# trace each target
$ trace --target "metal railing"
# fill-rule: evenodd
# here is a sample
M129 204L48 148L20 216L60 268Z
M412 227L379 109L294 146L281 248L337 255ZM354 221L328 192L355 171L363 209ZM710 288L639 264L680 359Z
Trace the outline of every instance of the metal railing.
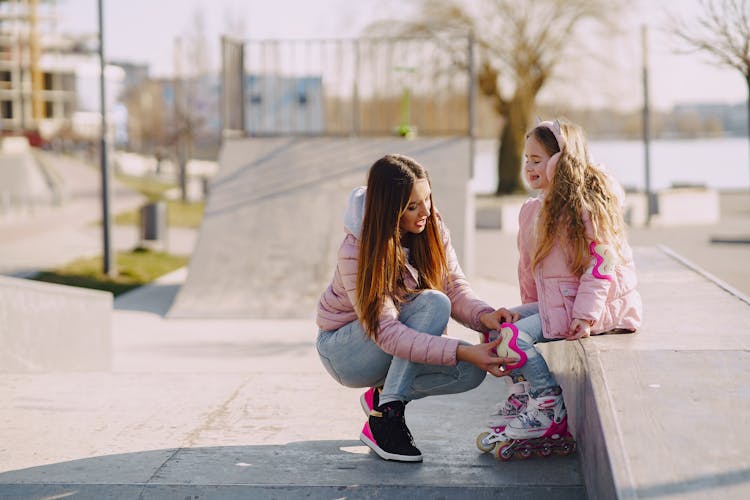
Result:
M351 40L282 40L240 41L222 38L221 114L223 134L268 135L410 135L472 135L474 113L473 40L471 36L458 37L366 38Z

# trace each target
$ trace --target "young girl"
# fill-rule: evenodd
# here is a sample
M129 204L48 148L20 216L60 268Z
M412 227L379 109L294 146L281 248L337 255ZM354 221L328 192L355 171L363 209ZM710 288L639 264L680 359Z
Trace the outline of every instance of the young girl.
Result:
M367 186L352 191L345 217L346 235L340 249L332 282L320 298L317 317L319 332L317 347L322 363L335 380L348 387L371 387L360 399L367 416L360 439L384 460L422 461L405 421L404 411L407 401L427 396L463 392L478 386L488 372L500 377L502 364L513 360L494 356L492 351L501 341L475 345L443 336L450 316L480 333L499 328L501 322L517 320L520 316L503 308L496 310L475 296L459 267L446 226L433 206L430 181L426 170L413 159L400 155L387 155L374 163L369 172Z
M517 393L498 412L510 418L504 434L511 439L537 438L568 432L562 426L566 416L561 390L534 344L557 339L573 340L608 332L633 332L639 327L641 318L641 300L636 288L636 275L631 249L626 241L621 209L624 194L619 185L600 168L590 163L583 132L577 125L546 121L541 123L526 135L524 172L528 184L540 194L524 202L519 215L518 247L520 255L518 274L523 305L513 309L522 316L515 324L518 330L518 345L527 355L526 364L514 372L523 376L529 391L525 410Z

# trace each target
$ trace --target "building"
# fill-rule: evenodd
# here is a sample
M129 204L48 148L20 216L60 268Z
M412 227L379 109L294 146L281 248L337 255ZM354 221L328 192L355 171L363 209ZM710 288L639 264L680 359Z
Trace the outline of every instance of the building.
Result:
M92 140L98 137L100 128L99 103L99 62L95 36L70 37L56 32L57 2L53 0L0 0L0 132L4 134L24 134L34 143L60 136L84 140ZM126 74L122 68L109 65L104 69L107 80L107 108L113 109L123 86Z

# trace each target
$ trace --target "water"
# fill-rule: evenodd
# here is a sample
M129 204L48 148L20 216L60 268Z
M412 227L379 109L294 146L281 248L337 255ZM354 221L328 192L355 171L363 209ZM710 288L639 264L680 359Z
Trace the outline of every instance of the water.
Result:
M703 185L719 189L747 189L750 185L750 168L747 138L728 138L684 140L657 140L650 143L650 155L651 189L658 190L668 188L675 184ZM614 140L610 141L589 141L589 150L595 162L603 165L625 188L645 189L644 149L641 141ZM474 178L472 186L476 193L493 193L497 183L496 160L496 140L477 140Z

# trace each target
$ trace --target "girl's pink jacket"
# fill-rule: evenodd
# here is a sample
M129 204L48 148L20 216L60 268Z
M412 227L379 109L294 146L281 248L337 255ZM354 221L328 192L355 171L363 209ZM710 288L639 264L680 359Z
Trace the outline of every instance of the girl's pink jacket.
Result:
M562 247L557 243L533 273L531 266L531 260L535 245L534 226L543 202L542 198L531 198L525 202L520 211L519 220L518 247L520 255L518 269L522 303L539 302L544 338L563 338L573 318L593 320L591 334L600 334L616 329L634 331L640 326L642 306L640 295L637 290L637 278L630 246L624 242L622 261L617 262L616 253L602 242L596 242L590 237L591 264L580 278L572 274L568 269L567 260ZM594 235L588 213L584 212L583 217L588 235Z
M364 209L365 187L359 187L351 193L345 219L346 235L339 249L337 263L332 281L320 297L317 314L317 325L323 331L334 331L359 318L354 306L362 217ZM413 330L398 320L399 311L391 298L386 298L379 320L380 329L375 341L382 350L392 355L418 363L437 365L455 365L459 340L442 336L436 336ZM460 267L447 229L439 218L450 275L446 293L451 303L451 316L457 321L471 329L481 332L486 331L479 319L482 314L494 311L493 307L476 297L469 285ZM418 281L418 271L410 264L403 274L405 284L411 288L416 288Z

